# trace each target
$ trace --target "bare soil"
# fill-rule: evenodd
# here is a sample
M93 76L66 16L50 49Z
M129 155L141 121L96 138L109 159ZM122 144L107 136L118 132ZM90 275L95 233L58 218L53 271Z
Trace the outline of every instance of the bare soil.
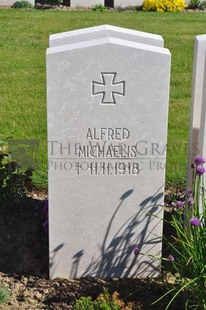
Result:
M83 296L90 296L94 299L107 288L110 293L117 291L125 302L133 302L133 309L164 309L170 298L166 298L162 301L152 306L150 304L167 292L174 281L174 277L169 276L151 280L125 279L105 279L95 278L73 279L61 279L49 280L48 236L43 227L42 208L44 203L45 193L37 194L35 193L24 199L20 205L6 206L1 206L0 227L0 285L7 289L11 295L9 301L4 304L0 305L0 309L17 309L28 310L33 309L37 310L42 309L72 309L76 300ZM170 309L183 309L183 303L181 299L177 299ZM170 235L170 227L165 227L165 233ZM166 217L170 216L170 212L166 212Z

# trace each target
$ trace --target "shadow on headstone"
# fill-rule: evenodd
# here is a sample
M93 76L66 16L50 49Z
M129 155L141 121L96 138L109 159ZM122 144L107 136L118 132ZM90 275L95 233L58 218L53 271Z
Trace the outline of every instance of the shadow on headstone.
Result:
M115 217L120 209L120 208L124 208L124 201L135 191L132 189L126 192L120 197L120 201L113 214L108 225L102 245L98 246L101 248L101 254L98 258L93 260L82 275L82 277L91 276L97 276L105 278L128 277L136 264L137 268L133 272L132 277L144 275L148 268L154 272L159 272L159 266L155 266L156 258L152 257L149 253L141 253L136 256L134 255L131 261L131 252L133 252L135 245L131 240L135 240L137 245L141 248L142 246L151 249L156 245L162 241L160 237L155 235L152 237L153 232L149 230L149 224L153 221L154 217L158 217L158 214L162 212L162 205L157 204L162 198L163 193L157 193L153 196L148 197L138 205L136 214L126 221L123 226L118 229L112 239L110 243L108 243L111 228L115 221ZM80 263L81 258L84 254L84 249L82 249L73 256L74 262L70 273L70 277L75 278L78 273L78 266ZM144 229L138 232L138 227L144 221ZM140 259L140 263L137 263Z

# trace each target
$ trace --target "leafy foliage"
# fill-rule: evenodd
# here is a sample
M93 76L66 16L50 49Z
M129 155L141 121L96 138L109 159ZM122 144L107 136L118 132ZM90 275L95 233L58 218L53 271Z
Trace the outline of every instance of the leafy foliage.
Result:
M23 0L19 1L18 1L14 3L12 7L16 9L28 8L32 8L33 7L32 4L27 1Z
M94 302L91 297L82 297L75 303L74 308L76 310L98 310L102 309L103 310L132 310L132 305L130 302L127 306L123 301L124 300L119 299L119 295L116 291L111 295L109 294L107 290L105 290L104 293L100 294Z
M198 0L191 0L189 4L189 7L192 9L199 9L204 10L206 7L206 1Z
M3 146L0 152L0 189L1 203L5 205L9 205L18 204L22 198L26 196L26 191L31 189L32 183L31 177L32 175L32 171L28 169L23 171L16 161L11 159L11 155L6 151L7 147Z
M201 310L206 309L206 229L206 210L205 191L203 175L205 172L203 165L205 161L202 157L197 156L193 165L193 170L194 178L192 191L187 189L185 196L185 201L176 201L176 207L173 213L171 223L174 229L173 242L169 243L171 253L168 258L172 265L171 267L176 276L175 287L159 299L160 300L166 295L173 292L174 294L166 308L167 310L175 299L182 291L185 297L185 309L190 309Z
M93 7L93 11L102 12L103 12L107 9L106 8L105 6L100 4L101 5L96 5Z
M187 6L184 0L144 0L143 5L143 11L149 11L166 12L174 12L181 11L185 8L187 7Z
M0 287L0 304L4 303L8 301L9 301L10 297L10 295L8 291L2 287Z
M189 4L189 7L192 9L197 9L199 7L200 1L201 0L191 0Z

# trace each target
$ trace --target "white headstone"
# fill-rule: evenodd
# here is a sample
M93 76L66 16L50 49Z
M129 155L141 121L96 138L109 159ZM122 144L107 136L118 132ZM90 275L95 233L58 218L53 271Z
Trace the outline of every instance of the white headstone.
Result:
M166 49L109 37L50 48L47 51L47 88L48 122L49 190L49 229L50 251L50 277L70 277L75 278L87 276L112 277L143 277L159 275L162 243L163 198L165 177L165 149L167 133L170 63L170 52ZM142 252L135 257L133 251L136 245Z
M19 0L0 0L0 6L12 6L14 3L18 1ZM35 0L26 0L34 6L35 4Z
M70 6L73 7L91 7L97 5L103 5L104 7L104 0L70 0Z
M201 115L203 96L203 83L205 68L205 63L206 41L206 35L200 35L196 36L194 57L193 72L192 95L191 104L190 128L190 137L189 144L187 178L187 187L191 189L192 183L192 172L191 165L193 162L195 156L199 154L199 156L201 151L200 148L200 144L199 135L200 129Z
M109 25L103 25L99 26L93 27L66 32L55 34L50 35L49 43L51 47L73 43L77 43L77 42L97 39L110 36L116 38L132 41L140 43L158 46L163 48L164 44L163 38L159 35L128 29Z
M126 8L131 6L136 7L142 5L142 2L144 1L136 0L114 0L114 7L119 7Z
M204 70L203 78L203 82L202 87L203 87L202 94L202 98L201 115L200 129L199 136L199 155L206 159L206 52L205 52ZM206 174L204 174L204 186L206 190ZM206 49L206 34L205 36L205 51Z

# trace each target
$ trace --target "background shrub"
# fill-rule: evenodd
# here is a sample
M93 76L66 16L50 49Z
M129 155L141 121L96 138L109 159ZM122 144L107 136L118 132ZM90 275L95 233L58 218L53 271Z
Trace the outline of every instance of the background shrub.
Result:
M149 11L166 12L174 12L181 11L185 8L187 7L187 6L184 0L144 0L143 5L143 10L145 11Z
M189 4L189 8L194 9L199 9L204 10L206 7L206 1L198 0L191 0Z
M27 1L23 0L22 1L18 1L14 3L12 7L17 9L26 8L32 8L33 7L32 4Z
M10 154L7 149L6 145L1 145L1 143L3 144L3 141L0 140L0 193L1 201L1 205L14 205L19 203L23 200L21 199L26 197L26 193L32 189L32 168L24 169L23 170L16 160L12 159Z

